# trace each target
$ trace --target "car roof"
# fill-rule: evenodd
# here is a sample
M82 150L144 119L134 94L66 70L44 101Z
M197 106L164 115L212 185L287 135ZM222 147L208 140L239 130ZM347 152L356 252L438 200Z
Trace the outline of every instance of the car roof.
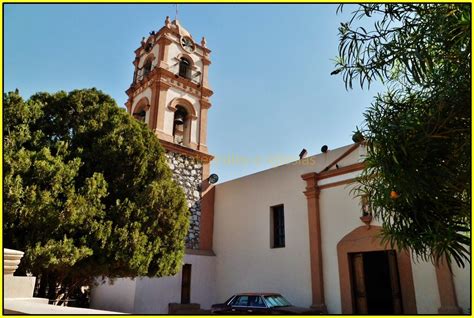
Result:
M245 295L252 296L282 296L278 293L270 292L246 292L242 293L239 293L235 295L237 296L241 296Z

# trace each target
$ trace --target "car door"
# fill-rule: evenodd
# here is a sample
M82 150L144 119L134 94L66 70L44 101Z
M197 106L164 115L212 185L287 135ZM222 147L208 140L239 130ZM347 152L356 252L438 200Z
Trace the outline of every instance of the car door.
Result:
M247 313L251 315L257 315L268 314L269 312L264 300L261 296L255 295L253 296L249 296L248 306Z
M248 309L248 303L249 297L246 295L237 295L231 304L231 314L239 314L237 315L249 314Z

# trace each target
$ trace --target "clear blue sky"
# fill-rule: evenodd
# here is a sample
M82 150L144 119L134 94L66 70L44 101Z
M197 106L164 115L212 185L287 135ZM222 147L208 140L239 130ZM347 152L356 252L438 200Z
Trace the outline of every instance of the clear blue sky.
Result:
M319 153L322 145L327 144L331 150L351 143L352 131L363 122L363 110L368 107L379 86L375 86L369 91L358 88L346 92L341 76L329 76L334 67L333 60L337 54L338 38L337 29L340 23L348 20L350 9L346 7L343 14L336 14L337 5L323 4L298 5L182 4L179 8L179 20L198 42L204 34L211 50L210 83L214 93L208 121L208 145L210 152L217 157L210 171L218 173L221 182L295 160L302 148L306 148L310 155ZM174 4L142 5L136 4L89 4L81 5L5 4L4 19L4 86L6 91L18 89L25 98L38 91L54 92L60 90L95 87L112 96L121 107L126 101L125 91L132 81L134 52L143 36L162 27L166 16L175 17Z

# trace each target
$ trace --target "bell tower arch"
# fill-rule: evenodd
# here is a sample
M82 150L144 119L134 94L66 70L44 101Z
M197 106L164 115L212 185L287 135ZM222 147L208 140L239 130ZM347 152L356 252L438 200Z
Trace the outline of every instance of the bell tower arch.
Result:
M199 44L195 42L191 34L176 20L171 21L167 16L163 27L157 31L151 31L147 37L143 37L139 47L135 51L133 80L127 91L128 99L126 103L127 111L137 119L145 122L155 134L166 151L169 166L173 171L174 178L184 189L190 210L190 226L186 243L187 249L212 249L207 242L212 242L212 225L206 224L213 221L212 214L213 204L204 203L205 209L201 208L206 192L210 190L206 183L210 172L210 162L214 157L208 153L207 140L207 113L211 106L210 98L213 93L209 86L208 73L210 63L210 53L204 36ZM205 229L206 233L200 230Z

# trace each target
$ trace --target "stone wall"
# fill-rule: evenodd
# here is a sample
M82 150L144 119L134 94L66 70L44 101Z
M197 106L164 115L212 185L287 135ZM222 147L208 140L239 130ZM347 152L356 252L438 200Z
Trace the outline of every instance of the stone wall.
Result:
M194 159L178 153L167 151L166 155L168 159L168 164L174 173L174 179L183 189L186 195L190 212L190 225L188 234L186 238L186 248L199 249L199 243L200 223L201 211L200 200L201 198L200 187L202 180L202 163Z

